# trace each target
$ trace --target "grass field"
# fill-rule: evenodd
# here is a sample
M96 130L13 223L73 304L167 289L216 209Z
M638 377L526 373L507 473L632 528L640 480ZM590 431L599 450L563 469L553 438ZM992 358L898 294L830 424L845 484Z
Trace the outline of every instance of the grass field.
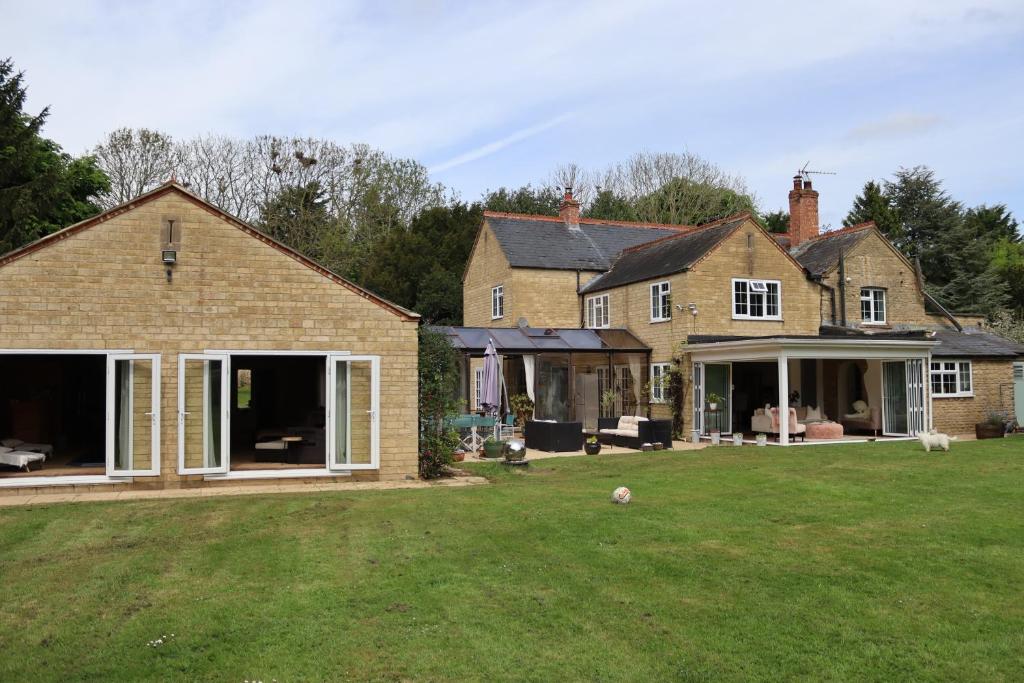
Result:
M779 449L721 448L695 452L535 461L527 474L504 473L497 465L477 465L495 484L468 488L84 504L0 510L0 681L85 680L551 680L1021 680L1024 672L1024 440L957 444L951 454L927 455L910 443ZM630 506L612 506L608 494L620 483L634 490Z

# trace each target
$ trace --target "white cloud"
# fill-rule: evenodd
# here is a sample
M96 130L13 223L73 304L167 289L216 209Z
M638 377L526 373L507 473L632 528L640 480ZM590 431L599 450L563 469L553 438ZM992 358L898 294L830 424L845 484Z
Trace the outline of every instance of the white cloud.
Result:
M522 129L500 139L483 145L438 164L430 168L430 173L438 173L491 155L509 146L530 138L562 124L571 119L572 115L567 113L544 122Z

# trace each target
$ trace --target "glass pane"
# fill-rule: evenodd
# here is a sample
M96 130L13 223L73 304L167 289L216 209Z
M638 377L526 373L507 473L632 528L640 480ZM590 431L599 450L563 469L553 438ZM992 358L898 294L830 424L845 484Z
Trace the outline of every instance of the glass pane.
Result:
M904 362L887 362L883 364L884 406L886 417L886 426L889 433L904 434L908 432L907 413L907 385L906 368Z
M115 361L115 406L114 470L149 470L153 464L152 442L153 434L153 425L150 413L152 406L152 361L147 359L124 359Z
M960 391L965 392L971 392L970 363L960 363Z
M219 468L222 463L221 441L223 412L221 402L222 397L221 384L222 360L189 359L185 361L184 378L184 467L189 468Z
M711 394L717 395L717 412L705 414L705 429L709 431L716 430L726 433L730 431L730 419L731 407L729 403L731 385L730 378L730 366L722 364L704 364L704 382L705 402L709 403Z
M335 407L334 414L335 444L334 465L367 465L372 463L372 363L368 360L361 361L337 361L335 376Z
M555 420L561 422L569 421L569 367L567 355L559 355L543 354L538 356L537 365L537 379L535 388L536 404L535 414L537 419Z

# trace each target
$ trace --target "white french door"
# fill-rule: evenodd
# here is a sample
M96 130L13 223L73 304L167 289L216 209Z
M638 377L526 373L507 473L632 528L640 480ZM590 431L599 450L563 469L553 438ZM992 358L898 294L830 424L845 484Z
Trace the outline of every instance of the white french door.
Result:
M178 467L180 474L226 473L230 465L229 451L230 437L230 411L229 356L225 354L180 354L179 358L178 377Z
M380 372L378 356L331 355L327 356L327 372L328 394L326 417L327 427L327 465L330 470L363 470L379 468L379 394Z
M111 476L154 476L160 474L160 354L109 354L107 358L106 403L106 475Z

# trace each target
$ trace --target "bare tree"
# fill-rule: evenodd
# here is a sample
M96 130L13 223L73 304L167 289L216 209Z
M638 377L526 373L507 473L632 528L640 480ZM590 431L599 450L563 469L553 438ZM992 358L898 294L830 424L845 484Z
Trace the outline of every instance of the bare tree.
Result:
M174 146L171 137L163 133L143 128L137 130L122 128L112 132L92 152L101 168L110 179L111 191L100 198L101 206L108 208L126 202L168 180L173 173L174 161Z

